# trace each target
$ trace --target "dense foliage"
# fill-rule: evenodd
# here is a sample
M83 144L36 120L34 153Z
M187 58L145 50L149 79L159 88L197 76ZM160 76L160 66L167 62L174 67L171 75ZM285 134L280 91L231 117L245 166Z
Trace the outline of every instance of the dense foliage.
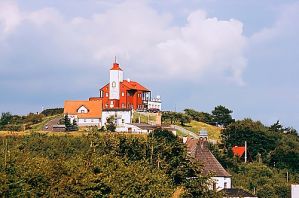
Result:
M225 128L222 133L222 145L210 145L211 149L216 157L225 168L230 170L233 176L233 182L235 187L241 187L256 193L260 197L275 197L279 198L284 197L290 197L290 183L299 183L299 171L298 167L299 157L299 138L297 132L294 133L294 129L288 130L273 130L278 128L273 126L267 127L260 122L249 119L244 119L232 123ZM244 164L244 155L240 158L234 157L232 151L232 147L237 146L244 146L244 141L247 141L248 147L248 157L249 163ZM281 125L279 128L283 128Z
M66 136L49 136L38 134L34 134L27 136L2 138L0 146L0 196L9 197L170 197L175 190L179 186L184 188L184 197L217 197L216 193L208 189L209 178L201 175L201 167L197 164L189 161L182 143L169 131L157 130L147 136L140 136L100 133L95 131L86 136L76 137L70 135Z
M211 114L210 113L202 112L197 111L193 109L186 109L185 108L184 113L178 112L166 111L162 112L162 122L167 123L175 124L179 124L183 126L186 124L191 122L191 120L202 122L213 125L220 125L225 127L231 123L235 121L232 117L231 114L233 111L221 105L215 107Z
M217 106L216 106L214 110L212 112L213 121L217 124L215 125L221 125L225 127L231 123L233 123L235 121L232 117L231 114L233 111L221 105Z
M12 114L8 112L5 112L1 114L0 121L0 131L20 131L28 129L30 129L32 125L42 122L42 120L44 117L44 115L40 114L29 113L29 114L25 116L13 115Z
M183 126L188 123L190 123L192 119L192 117L187 114L178 112L164 111L166 112L162 112L162 122L166 123L175 124L179 124Z
M54 108L50 109L46 109L41 112L41 114L45 115L46 116L52 116L62 114L64 110L64 108Z

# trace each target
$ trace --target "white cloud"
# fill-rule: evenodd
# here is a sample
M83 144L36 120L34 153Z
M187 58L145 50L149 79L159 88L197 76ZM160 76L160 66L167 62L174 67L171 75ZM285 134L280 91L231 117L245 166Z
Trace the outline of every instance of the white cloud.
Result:
M5 0L0 2L0 39L1 37L1 32L4 36L7 34L12 32L15 28L17 26L20 24L22 17L18 7L17 6L13 1L5 1Z
M112 6L100 13L95 13L90 19L79 16L69 20L65 19L55 8L46 8L30 12L21 11L15 3L5 3L5 13L0 5L0 24L4 25L2 32L6 34L14 32L19 40L36 40L35 37L41 35L45 40L40 40L36 44L41 50L34 51L37 56L41 56L45 62L50 62L54 59L61 60L60 65L52 65L58 68L65 65L92 69L93 66L110 63L116 54L135 74L142 74L147 78L158 77L172 79L178 78L193 81L197 81L208 76L213 76L212 82L216 79L233 81L238 84L243 84L242 74L246 65L246 60L243 53L247 41L243 34L242 23L236 20L220 20L216 18L209 18L204 11L198 10L190 13L184 25L175 25L171 15L158 13L144 1L126 1ZM12 43L14 50L20 50L20 43ZM24 54L30 53L31 49L29 45ZM28 33L23 35L24 28Z
M298 21L299 17L299 3L297 2L285 5L281 7L280 8L279 13L280 13L277 19L273 25L269 27L266 27L252 35L250 39L250 43L253 45L258 44L262 44L266 42L270 42L281 39L282 37L290 39L290 38L294 39L298 38L299 29L299 25Z

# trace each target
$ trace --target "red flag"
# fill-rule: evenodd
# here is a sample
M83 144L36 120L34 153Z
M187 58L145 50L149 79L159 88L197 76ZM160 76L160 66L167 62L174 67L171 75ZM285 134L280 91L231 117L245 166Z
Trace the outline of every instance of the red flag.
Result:
M232 148L232 151L234 155L234 156L238 156L239 158L243 155L245 151L245 147L241 147L235 146Z

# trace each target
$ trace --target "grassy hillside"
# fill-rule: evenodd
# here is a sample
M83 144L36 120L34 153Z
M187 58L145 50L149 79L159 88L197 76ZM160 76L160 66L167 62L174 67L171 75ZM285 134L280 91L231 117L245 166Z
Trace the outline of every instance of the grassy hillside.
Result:
M184 128L193 132L197 134L202 129L203 129L207 130L209 138L210 139L218 141L220 141L221 129L221 128L214 126L201 122L195 121L190 121L192 122L186 125L188 126L184 126Z
M144 113L134 112L133 115L133 123L138 123L139 118L140 116L140 121L141 123L156 122L156 116L154 114L148 113Z

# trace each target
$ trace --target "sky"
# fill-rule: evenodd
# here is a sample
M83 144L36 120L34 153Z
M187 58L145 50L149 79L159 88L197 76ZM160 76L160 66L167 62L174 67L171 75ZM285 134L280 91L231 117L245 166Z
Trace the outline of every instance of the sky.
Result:
M70 1L52 0L0 0L0 112L10 112L16 114L26 114L30 112L40 112L42 108L62 107L65 99L87 99L92 96L98 96L100 88L108 82L109 72L115 56L124 71L124 76L140 83L151 90L153 95L160 95L163 101L163 109L181 111L186 108L193 108L199 111L211 112L216 105L223 105L233 111L233 117L237 119L250 118L261 121L269 126L279 120L285 126L291 126L299 131L299 65L299 1L291 0L242 0L134 0L74 0Z

